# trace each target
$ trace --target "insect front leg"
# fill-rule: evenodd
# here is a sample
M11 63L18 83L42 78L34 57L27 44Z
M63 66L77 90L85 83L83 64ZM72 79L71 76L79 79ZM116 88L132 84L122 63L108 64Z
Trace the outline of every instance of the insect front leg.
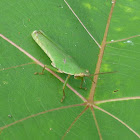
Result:
M86 90L88 89L85 87L83 87L84 77L78 76L74 76L75 79L80 79L81 81L80 88Z
M71 75L68 75L63 85L63 97L62 97L61 101L62 103L65 98L65 91L64 91L69 78L70 78Z
M83 87L84 77L79 77L81 78L81 81L80 88L86 90L88 89L85 87Z

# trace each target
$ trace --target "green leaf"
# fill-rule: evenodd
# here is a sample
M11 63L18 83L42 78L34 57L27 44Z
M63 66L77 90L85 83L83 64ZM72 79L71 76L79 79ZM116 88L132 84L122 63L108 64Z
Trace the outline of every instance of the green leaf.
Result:
M1 127L0 139L5 140L14 139L29 140L33 139L38 140L50 139L57 140L62 138L70 126L72 125L71 129L64 138L64 140L76 139L77 140L93 139L100 140L93 111L97 120L101 135L104 140L121 139L135 140L139 139L136 134L140 135L140 128L139 121L140 115L139 111L140 105L140 96L139 89L140 77L139 73L140 65L139 61L140 57L139 37L129 39L119 42L107 44L105 49L100 72L119 71L116 73L100 75L98 81L94 98L94 111L91 109L84 110L86 106L70 106L77 104L83 104L83 100L67 87L66 90L66 98L63 103L59 103L62 97L62 89L63 83L53 75L47 71L42 75L34 75L34 72L41 72L42 68L38 65L32 63L33 61L12 45L2 38L0 38L0 98L0 129ZM74 58L77 63L82 67L89 70L91 74L95 72L99 52L99 48L84 29L76 18L69 9L63 0L59 0L43 1L35 0L31 2L23 0L17 1L18 0L8 1L0 0L1 15L0 26L0 33L18 45L44 64L50 65L51 61L41 49L34 42L31 36L32 31L37 30L42 30L53 40L62 46L65 51ZM102 43L108 17L111 7L111 1L107 0L80 0L72 1L68 0L69 4L99 44ZM140 13L139 9L140 5L138 0L134 1L130 0L117 0L111 21L107 41L116 40L121 39L140 34ZM85 78L86 84L83 86L88 87L86 91L79 89L80 81L71 77L69 83L76 91L88 100L92 84L90 79ZM104 109L119 119L119 121L111 115L106 114ZM66 74L58 74L61 78L66 79ZM128 125L133 131L128 130ZM121 123L122 120L127 126ZM99 110L99 106L103 110Z

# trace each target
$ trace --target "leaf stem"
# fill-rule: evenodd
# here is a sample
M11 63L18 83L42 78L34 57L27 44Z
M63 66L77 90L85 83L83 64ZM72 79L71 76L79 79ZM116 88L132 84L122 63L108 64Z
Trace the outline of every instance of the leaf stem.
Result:
M2 127L0 127L0 131L4 130L5 129L18 123L22 122L26 120L40 115L45 114L49 112L51 112L62 109L65 109L78 106L83 106L87 103L84 103L80 104L73 104L75 105L64 106L52 109L37 113L38 114L34 114L21 119L14 122L6 125Z
M115 4L116 1L113 1L111 9L109 15L107 23L106 28L103 39L99 54L97 63L96 67L95 74L98 73L99 73L101 65L104 52L105 47L106 45L106 41L108 33L110 23L111 19ZM93 81L96 83L93 83L91 88L89 97L88 101L91 102L93 102L95 91L98 78L98 75L95 75Z
M140 35L137 35L129 37L122 39L117 40L106 42L106 44L108 44L118 42L124 41L132 38L139 37Z
M89 35L94 41L98 46L100 49L101 47L100 45L97 41L88 30L83 23L79 18L72 8L71 7L67 2L66 0L64 0L64 1L68 7L77 19L80 23L82 26L86 31Z
M99 110L107 114L112 117L116 120L120 122L122 124L132 132L139 138L140 138L140 135L129 126L124 122L112 114L101 108L95 105L92 106Z
M126 97L122 98L110 99L106 100L96 101L93 103L98 104L110 102L122 101L131 100L135 100L140 99L140 96L135 96L137 97Z
M75 123L80 117L81 116L82 116L89 107L90 106L86 106L86 108L84 108L84 109L75 119L71 124L70 126L65 133L61 139L61 140L65 139L64 138L70 130Z
M96 126L99 136L100 140L103 140L100 130L97 120L95 114L93 106L89 107L91 108L91 111L95 122Z

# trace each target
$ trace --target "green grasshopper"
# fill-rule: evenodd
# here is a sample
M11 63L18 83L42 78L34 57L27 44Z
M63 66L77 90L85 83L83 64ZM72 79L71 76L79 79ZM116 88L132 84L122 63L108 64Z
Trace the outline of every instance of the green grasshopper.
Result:
M40 30L38 31L33 31L31 35L35 41L48 56L52 62L51 64L52 66L45 65L49 68L52 70L61 73L69 74L68 75L63 85L63 96L61 100L62 103L65 97L65 91L64 91L69 78L70 78L71 75L74 75L74 78L77 79L81 79L81 83L80 88L84 88L82 86L83 82L83 78L85 77L89 77L97 74L90 74L88 70L82 68L77 64L73 58L64 51L62 50L60 46L55 43L49 38L41 31ZM44 68L41 74L43 74L45 67ZM107 73L111 73L113 72L109 72ZM99 74L103 74L105 73L101 73Z

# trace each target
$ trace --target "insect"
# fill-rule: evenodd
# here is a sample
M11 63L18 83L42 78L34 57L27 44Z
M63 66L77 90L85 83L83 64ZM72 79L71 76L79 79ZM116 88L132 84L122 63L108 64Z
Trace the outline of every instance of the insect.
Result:
M73 58L64 51L62 50L60 46L55 43L50 39L41 31L34 31L31 35L36 42L48 56L52 62L51 64L53 67L47 65L47 67L54 71L61 73L63 73L68 74L68 75L63 85L63 96L61 100L62 103L65 97L65 91L64 91L69 78L70 78L71 75L74 75L74 78L82 80L81 83L80 88L82 88L83 80L83 77L87 76L91 76L90 75L89 71L82 68L77 64Z
M65 88L69 78L73 75L75 79L81 79L81 83L80 88L84 88L82 86L83 82L83 78L85 77L89 77L97 74L90 74L88 70L82 68L77 64L73 58L64 51L62 50L60 46L55 43L43 33L44 32L40 30L38 31L33 31L31 35L35 41L48 56L52 62L51 64L52 66L45 65L52 70L60 73L64 73L68 75L63 85L63 96L61 100L62 103L65 97ZM42 72L42 74L45 68L45 66ZM111 73L113 72L109 72L107 73ZM103 74L105 73L101 73L99 74Z

